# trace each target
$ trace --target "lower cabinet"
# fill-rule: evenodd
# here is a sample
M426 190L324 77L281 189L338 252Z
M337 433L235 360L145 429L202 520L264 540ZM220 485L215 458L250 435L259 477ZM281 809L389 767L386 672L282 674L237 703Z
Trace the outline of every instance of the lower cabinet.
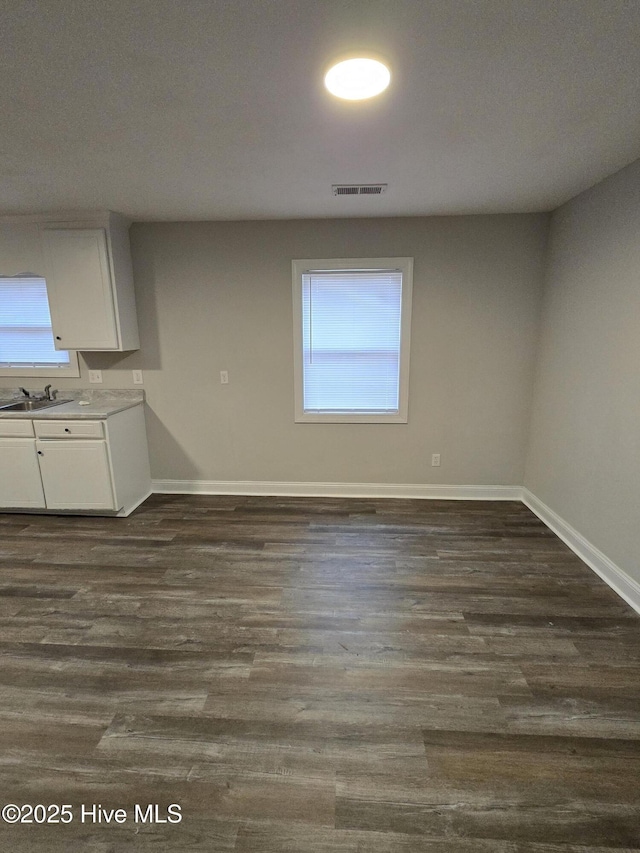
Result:
M150 476L143 408L139 405L100 420L58 420L48 419L0 420L0 509L106 513L126 516L150 494Z
M0 438L0 508L46 508L45 500L34 439L18 438Z
M46 497L46 505L48 509L109 510L117 510L113 488L106 443L102 440L68 440L35 441L42 483Z

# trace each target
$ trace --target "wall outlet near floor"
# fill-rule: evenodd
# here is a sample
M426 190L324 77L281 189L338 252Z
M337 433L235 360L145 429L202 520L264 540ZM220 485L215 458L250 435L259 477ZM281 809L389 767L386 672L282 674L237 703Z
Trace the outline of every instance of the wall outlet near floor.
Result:
M229 378L228 371L224 370L220 371L220 383L224 385L229 383Z
M439 467L441 464L441 457L440 453L433 453L431 457L431 463L432 467Z
M101 370L89 370L89 382L92 384L102 384L103 381L102 372Z
M133 370L132 373L133 380L133 384L138 385L143 385L143 374L142 370Z

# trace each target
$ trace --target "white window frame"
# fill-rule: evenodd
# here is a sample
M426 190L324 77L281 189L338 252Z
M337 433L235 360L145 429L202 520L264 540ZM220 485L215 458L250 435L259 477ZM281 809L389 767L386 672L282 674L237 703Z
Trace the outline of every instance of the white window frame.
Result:
M67 367L55 367L44 365L38 366L22 367L14 366L4 367L0 366L0 377L25 378L41 378L54 379L66 377L80 377L80 370L77 351L67 351L69 356L69 363ZM46 285L46 279L41 275L34 274L32 278L44 279Z
M407 257L389 258L309 259L292 260L292 272L294 332L294 383L295 423L408 423L409 366L410 360L410 335L413 279L413 258ZM304 412L303 380L302 289L303 275L311 270L353 270L380 270L399 269L402 275L401 336L399 375L399 407L397 413L358 413Z

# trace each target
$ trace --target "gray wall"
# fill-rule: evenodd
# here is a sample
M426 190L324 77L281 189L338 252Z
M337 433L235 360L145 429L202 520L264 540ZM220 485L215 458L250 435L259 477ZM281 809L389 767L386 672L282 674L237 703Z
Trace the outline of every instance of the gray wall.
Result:
M533 493L625 571L640 583L640 160L561 207L552 218L531 433L525 484Z
M522 484L529 418L542 271L548 216L522 215L394 219L134 224L131 234L142 344L140 352L127 357L87 355L90 367L106 367L105 388L130 385L128 369L143 367L149 407L148 427L154 479L259 481L485 484ZM290 266L293 258L367 257L412 256L415 260L411 356L409 424L295 424L293 418L293 352ZM442 468L430 467L432 452L442 453ZM229 370L230 385L220 386L219 370Z

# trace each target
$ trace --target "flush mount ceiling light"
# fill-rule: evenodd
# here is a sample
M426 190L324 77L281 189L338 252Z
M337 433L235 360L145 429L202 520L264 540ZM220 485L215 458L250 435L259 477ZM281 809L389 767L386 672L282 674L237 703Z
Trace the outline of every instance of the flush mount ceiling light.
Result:
M350 100L362 100L373 97L381 93L388 87L390 80L390 71L386 65L375 59L363 57L358 57L341 61L331 67L325 76L324 83L329 92L340 98Z

